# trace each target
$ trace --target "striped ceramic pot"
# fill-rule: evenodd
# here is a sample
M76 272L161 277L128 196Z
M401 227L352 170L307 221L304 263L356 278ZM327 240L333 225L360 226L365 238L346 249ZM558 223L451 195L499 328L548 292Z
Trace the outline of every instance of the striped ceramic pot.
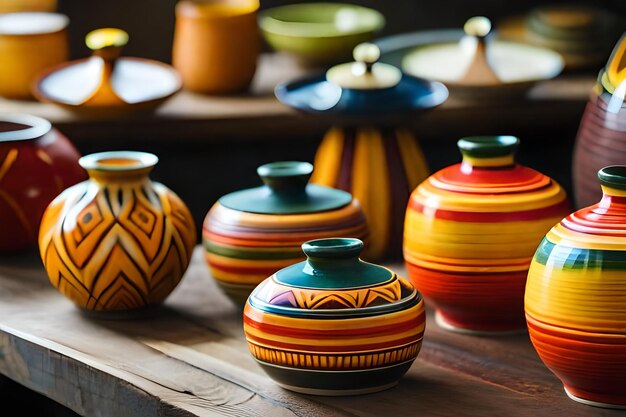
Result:
M626 408L626 166L608 166L598 172L603 196L599 203L582 209L568 216L550 230L538 247L528 274L525 297L525 310L531 340L543 362L563 383L567 394L573 399L586 404L620 408Z
M371 259L380 259L401 257L402 235L406 205L410 194L418 184L428 176L429 172L426 160L415 137L408 129L396 128L350 127L335 127L326 134L317 152L315 159L316 168L311 181L318 184L334 187L350 192L361 204L369 226L371 239L368 253Z
M350 395L378 391L394 386L410 367L420 350L425 327L425 312L421 296L412 285L389 269L360 261L359 256L364 243L357 239L336 238L310 241L303 244L302 248L308 259L279 271L265 280L253 291L244 308L244 329L250 351L267 374L284 388L307 394L328 395Z
M146 307L162 302L177 286L188 266L196 240L196 231L191 213L177 195L160 183L152 182L148 175L158 160L154 154L126 151L115 151L87 155L79 160L80 165L88 171L89 179L65 190L50 203L43 216L39 237L39 250L50 281L60 292L86 311L111 312L136 312Z
M348 192L308 183L314 166L306 162L286 161L262 165L257 171L263 182L263 186L236 192L221 197L208 213L203 225L203 240L207 262L213 276L224 291L233 301L242 306L253 289L263 280L278 270L304 259L301 249L301 244L308 240L331 237L353 237L368 241L368 230L365 218L358 202Z
M534 252L545 233L569 211L566 193L555 181L537 171L514 162L514 152L518 145L518 139L510 136L464 138L457 143L463 156L462 162L445 168L432 175L413 192L407 208L404 236L404 257L412 282L436 309L436 320L442 327L463 332L494 334L498 332L520 331L525 328L523 300L527 272Z
M599 73L596 85L586 106L579 128L574 151L573 166L573 173L574 191L577 207L583 207L591 205L600 199L601 193L595 181L595 173L604 166L619 164L626 164L626 102L624 98L626 91L626 33L617 44L612 55L607 64Z

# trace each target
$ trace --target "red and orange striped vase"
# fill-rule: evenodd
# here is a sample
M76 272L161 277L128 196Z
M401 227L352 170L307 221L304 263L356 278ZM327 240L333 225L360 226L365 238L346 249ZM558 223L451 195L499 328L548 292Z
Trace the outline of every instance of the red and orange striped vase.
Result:
M207 262L213 277L224 291L233 301L242 306L253 289L263 280L278 270L304 259L300 246L307 240L331 237L353 237L368 241L368 230L365 218L358 202L349 193L331 188L307 183L313 171L313 165L305 162L286 161L263 165L257 170L265 185L228 194L220 198L206 216L203 227L203 240Z
M267 374L284 388L302 393L320 395L351 395L379 391L396 385L415 360L421 348L425 325L424 303L420 294L410 283L386 268L361 261L359 257L364 243L358 239L332 238L306 242L301 246L308 260L280 270L262 282L251 294L244 309L244 330L250 351Z
M407 209L404 236L404 257L412 282L436 309L437 323L445 328L462 332L492 334L499 332L521 331L525 326L523 300L527 272L534 252L545 233L569 211L569 205L565 191L552 179L532 169L515 163L513 156L520 140L511 136L468 137L458 141L458 145L463 157L462 162L442 169L428 178L412 193Z
M598 172L603 195L600 202L569 215L549 231L537 249L528 274L525 296L525 310L531 340L537 352L545 364L563 382L566 393L574 400L591 405L626 409L626 166L608 166Z

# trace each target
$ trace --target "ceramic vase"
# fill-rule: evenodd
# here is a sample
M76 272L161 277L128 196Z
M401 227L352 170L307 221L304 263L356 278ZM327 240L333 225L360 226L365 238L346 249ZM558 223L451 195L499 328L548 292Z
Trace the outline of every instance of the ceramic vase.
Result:
M206 2L190 1L180 1L176 7L176 19L172 58L173 65L181 74L185 89L195 92L210 94L225 94L240 93L249 87L255 74L261 45L257 17L259 6L259 0L223 0Z
M598 203L572 213L551 229L538 247L528 274L525 296L525 310L531 340L537 352L545 364L562 382L568 395L575 400L587 404L619 408L626 408L626 312L626 191L626 166L608 166L598 172L603 196Z
M307 240L338 236L359 238L367 242L368 230L365 218L358 202L348 193L339 190L307 183L314 168L307 162L286 161L261 165L257 171L265 185L228 194L220 198L206 215L203 228L203 240L206 251L206 260L213 276L224 291L241 307L253 289L263 280L278 270L304 259L300 246Z
M404 237L404 256L411 281L435 308L437 323L445 328L462 332L492 334L499 332L519 331L525 328L523 301L527 272L534 252L545 233L570 210L565 191L552 179L530 168L514 163L514 152L518 145L518 139L511 136L490 137L470 137L459 140L458 145L463 157L462 162L440 170L418 186L411 196L407 209Z
M401 254L405 210L410 194L429 174L427 162L415 137L408 129L387 127L383 128L363 126L359 127L334 127L326 134L319 147L314 162L316 167L311 182L344 190L351 193L360 203L367 219L371 237L368 254L373 259L381 259L387 256L392 257Z
M49 205L42 219L39 240L40 254L51 283L64 295L85 311L133 311L162 302L178 284L188 266L196 240L195 226L189 210L177 195L163 185L150 180L149 173L158 161L156 156L148 153L124 151L91 154L81 158L79 162L89 175L89 179L65 190Z
M600 199L601 193L595 181L595 173L604 166L619 164L626 164L626 104L623 99L626 92L626 71L624 66L626 61L626 36L624 36L616 46L614 51L606 66L599 72L597 84L592 92L581 121L576 140L573 162L573 175L574 195L577 207L585 207L593 204Z
M399 277L389 269L361 261L359 257L363 244L359 239L332 238L306 242L301 246L308 260L280 270L262 282L249 297L244 310L244 330L250 351L267 374L284 388L302 393L322 395L351 395L379 391L395 385L413 363L421 347L425 326L424 305L420 294L409 282Z
M0 231L0 252L20 251L36 247L40 221L47 206L62 190L85 179L85 174L78 164L79 154L71 142L46 120L38 117L22 114L1 114L0 119Z

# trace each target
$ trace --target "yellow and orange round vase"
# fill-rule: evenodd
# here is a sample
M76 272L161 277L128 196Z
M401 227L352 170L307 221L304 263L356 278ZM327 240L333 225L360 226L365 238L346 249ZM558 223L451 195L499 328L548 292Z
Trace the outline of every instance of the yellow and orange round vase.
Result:
M364 215L358 202L349 193L320 185L307 184L314 168L310 163L293 161L281 161L260 166L257 171L263 182L263 186L230 193L220 198L206 216L203 228L203 241L206 252L206 259L213 277L228 296L241 306L256 286L266 278L281 269L304 259L301 249L302 243L309 240L332 237L352 237L367 241L368 229Z
M262 282L249 297L244 309L244 330L250 351L267 374L282 387L298 392L317 395L351 395L379 391L394 386L409 369L420 351L425 327L424 303L418 291L407 281L386 268L361 261L359 256L364 244L359 239L331 238L306 242L301 246L308 259L280 270Z
M404 256L411 281L435 308L437 323L445 328L462 332L493 334L499 332L521 331L525 328L523 301L527 273L534 252L545 233L569 211L569 205L565 191L552 179L530 168L515 163L513 156L520 140L511 136L468 137L458 141L458 145L463 156L462 162L445 168L432 175L415 189L411 197L407 209L404 236Z
M160 303L171 293L181 280L188 266L196 240L196 232L193 219L188 209L178 196L163 185L149 180L149 173L159 160L154 154L126 151L94 153L83 157L78 162L89 173L89 179L63 191L46 209L41 224L39 238L40 254L51 283L63 294L80 307L88 311L130 311Z
M603 197L598 203L572 213L551 229L538 247L528 274L525 297L525 311L531 341L543 362L562 382L569 397L584 404L615 408L626 408L626 176L626 166L607 166L598 171Z

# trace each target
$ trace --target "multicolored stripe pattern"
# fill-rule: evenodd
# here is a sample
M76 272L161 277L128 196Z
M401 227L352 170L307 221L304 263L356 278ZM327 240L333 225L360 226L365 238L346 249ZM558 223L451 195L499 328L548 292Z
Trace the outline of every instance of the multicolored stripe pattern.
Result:
M532 169L514 163L512 154L478 157L464 155L463 162L443 169L427 179L412 194L407 208L404 237L404 256L412 283L437 310L438 318L451 327L475 331L508 331L525 327L523 301L526 276L533 254L545 233L569 211L566 193L559 185L548 177Z
M305 259L301 249L301 244L309 240L333 237L353 237L368 242L368 228L359 203L355 199L349 204L338 209L314 213L279 215L252 213L230 209L217 202L206 216L203 228L203 242L206 250L205 255L212 275L228 295L241 305L256 286L277 271Z
M261 362L298 369L337 370L358 370L389 366L415 359L421 346L425 327L425 317L423 301L414 294L415 301L412 306L400 311L356 318L343 318L339 315L332 317L302 317L292 311L284 310L283 314L268 313L257 308L248 302L244 310L244 330L252 355Z
M418 184L428 176L429 172L426 160L416 139L410 131L405 129L361 127L337 127L328 131L319 147L314 162L315 168L311 182L348 191L360 202L370 229L370 243L367 256L372 260L401 256L402 234L406 204L410 194Z
M626 406L626 323L626 191L603 186L605 195L599 203L576 212L566 217L548 233L538 248L529 271L525 297L525 309L530 336L534 346L543 361L563 382L570 395L584 400L614 405Z

